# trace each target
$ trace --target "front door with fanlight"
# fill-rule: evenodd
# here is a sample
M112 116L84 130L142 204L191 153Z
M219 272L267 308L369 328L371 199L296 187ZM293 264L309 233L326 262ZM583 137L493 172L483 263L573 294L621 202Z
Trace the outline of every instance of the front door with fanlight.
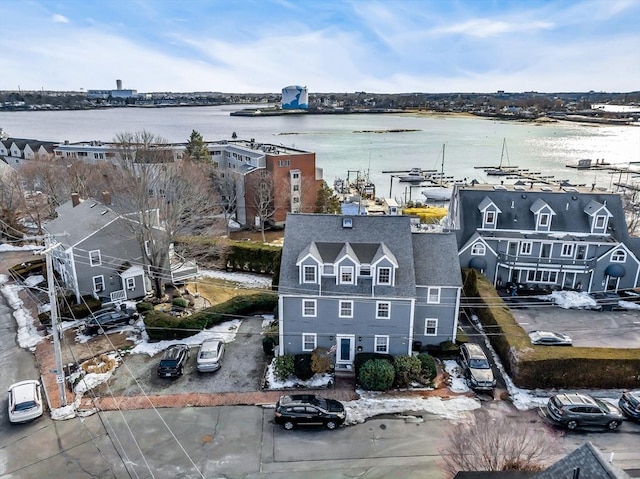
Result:
M355 335L337 335L336 338L337 347L336 356L336 366L346 368L353 364L355 353Z

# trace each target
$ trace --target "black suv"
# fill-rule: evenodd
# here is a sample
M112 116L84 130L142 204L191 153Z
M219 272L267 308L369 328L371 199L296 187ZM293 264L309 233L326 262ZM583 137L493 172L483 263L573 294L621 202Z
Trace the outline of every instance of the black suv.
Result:
M184 367L190 355L190 350L188 344L175 344L166 349L162 357L158 367L157 373L159 377L177 377L182 376Z
M127 324L132 325L137 321L139 316L135 309L129 308L121 308L119 309L115 309L101 310L93 313L92 317L87 320L84 327L85 334L90 335L96 334L104 330Z
M343 404L336 400L326 399L313 395L291 395L287 396L281 396L276 405L274 419L277 424L281 424L285 429L290 430L299 425L322 425L331 430L335 429L345 421L346 415Z
M553 395L548 401L547 406L539 410L540 415L545 419L553 424L563 426L571 430L581 426L602 426L606 427L610 430L616 430L623 420L623 416L620 410L613 405L602 401L585 394L575 393Z

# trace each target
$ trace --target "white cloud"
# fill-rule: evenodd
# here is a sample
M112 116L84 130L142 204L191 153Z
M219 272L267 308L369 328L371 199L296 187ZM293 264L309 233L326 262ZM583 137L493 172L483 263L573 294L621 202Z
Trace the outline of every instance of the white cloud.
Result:
M517 32L521 33L542 30L549 30L553 28L553 24L549 22L539 21L520 23L513 23L505 21L494 20L483 18L485 19L474 19L444 27L435 28L430 32L434 34L461 34L481 38L492 37L509 33Z
M55 23L69 23L69 19L66 17L60 14L54 14L52 17L52 21Z

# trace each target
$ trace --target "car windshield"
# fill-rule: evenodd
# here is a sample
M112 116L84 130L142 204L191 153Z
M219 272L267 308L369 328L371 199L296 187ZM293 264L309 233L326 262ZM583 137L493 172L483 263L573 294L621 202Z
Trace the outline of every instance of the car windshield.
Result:
M206 351L201 351L199 357L202 359L212 359L216 357L216 351L210 350L204 350Z
M609 407L602 401L600 399L594 398L600 410L603 412L609 411Z
M161 360L160 363L160 367L175 367L177 363L177 361L175 360Z
M22 411L30 409L36 407L36 402L34 401L25 401L15 405L15 411Z
M316 398L316 400L312 402L317 406L321 408L326 411L328 410L328 406L327 401L323 398Z
M469 364L471 368L476 369L490 369L489 365L487 361L483 359L470 359L470 360Z

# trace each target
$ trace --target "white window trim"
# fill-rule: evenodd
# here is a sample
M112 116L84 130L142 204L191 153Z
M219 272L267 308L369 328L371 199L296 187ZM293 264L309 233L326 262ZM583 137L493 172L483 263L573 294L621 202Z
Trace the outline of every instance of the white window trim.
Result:
M311 284L316 284L317 282L317 269L316 265L302 265L302 283ZM313 269L313 280L307 280L306 276L306 272L307 268L309 268Z
M135 288L135 278L131 277L132 278L126 278L125 282L126 284L126 289L129 290L134 290Z
M353 266L341 266L340 265L338 278L339 284L355 284L355 270ZM343 281L343 272L347 273L351 273L351 281Z
M340 300L339 303L339 308L338 312L339 318L349 318L349 319L354 317L354 309L353 311L354 306L354 302L351 300ZM350 304L350 311L351 311L349 315L344 315L342 311L342 305L344 304Z
M376 280L378 285L393 285L393 268L389 267L378 267L377 270ZM388 282L381 282L380 280L380 276L382 271L388 271L389 273L388 278L389 278Z
M389 352L389 336L387 335L375 335L374 338L374 351L375 353L384 354L388 354ZM384 340L385 351L378 351L378 341L380 340Z
M302 302L302 316L305 317L317 317L317 300L313 299L303 299ZM311 314L306 313L306 307L308 303L314 304L313 305L313 313Z
M440 302L441 292L441 288L437 287L428 287L427 290L427 303L430 304L439 304ZM435 300L431 300L432 292L437 292L437 299Z
M538 217L537 226L539 228L548 228L550 225L550 221L551 215L548 213L539 213ZM543 218L546 218L546 222L544 224L543 222Z
M602 229L606 228L607 222L607 216L605 215L597 215L594 220L594 229ZM598 220L602 221L602 225L598 225Z
M561 253L561 257L567 257L571 258L574 256L576 248L575 249L575 244L571 243L564 243L562 244ZM570 252L566 253L564 252L566 248Z
M471 250L471 255L476 256L484 256L486 253L486 245L480 242L477 242L472 245Z
M611 262L620 263L625 263L626 261L627 255L626 251L622 250L615 250L611 255ZM617 254L621 258L619 259L615 258Z
M100 250L90 250L89 253L90 265L91 267L98 266L102 265L101 258L101 254ZM96 262L94 262L93 256L96 252L98 257Z
M93 276L92 279L93 285L93 289L94 293L98 293L104 291L105 289L104 275L99 275L97 276ZM97 286L96 279L99 279L102 284L102 288L97 290Z
M425 336L437 336L438 334L438 318L425 318L424 335ZM433 333L429 333L428 330L428 325L430 321L435 323L435 332Z
M531 241L523 241L520 243L519 254L522 255L531 255L533 250L533 242Z
M313 351L317 346L317 334L315 333L302 333L302 351ZM306 339L312 337L313 339L313 347L309 349L305 347L306 341L307 343Z
M145 254L149 257L151 256L151 252L150 241L148 240L147 239L144 243Z
M390 319L391 317L391 302L387 301L377 301L376 304L376 319ZM385 304L388 306L387 312L388 316L381 316L379 315L380 311L380 306Z
M495 226L496 222L497 215L496 211L492 210L486 210L484 216L484 224L486 225L490 225ZM489 221L489 216L492 215L492 219L493 220Z

